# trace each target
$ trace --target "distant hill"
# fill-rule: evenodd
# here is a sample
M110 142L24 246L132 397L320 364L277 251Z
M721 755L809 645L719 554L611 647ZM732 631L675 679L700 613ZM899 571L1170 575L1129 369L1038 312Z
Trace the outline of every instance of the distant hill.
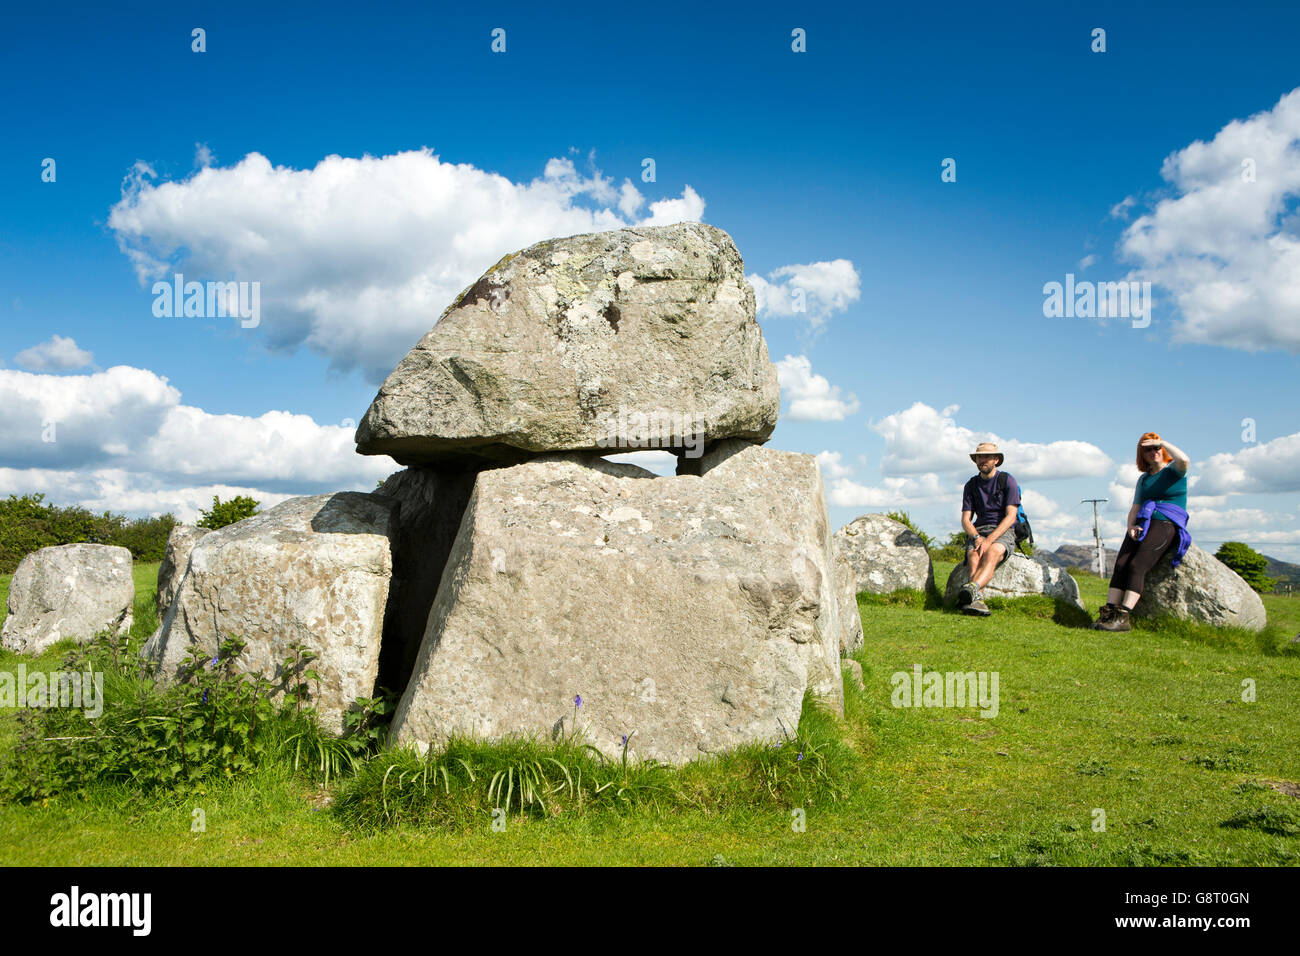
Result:
M1290 581L1293 585L1300 586L1300 565L1284 562L1266 555L1268 566L1265 572L1267 576L1277 579L1279 582Z
M1040 550L1035 553L1035 558L1045 564L1057 567L1072 567L1095 572L1096 551L1094 546L1068 544L1060 546L1054 553ZM1118 552L1108 548L1104 548L1107 575L1112 571Z

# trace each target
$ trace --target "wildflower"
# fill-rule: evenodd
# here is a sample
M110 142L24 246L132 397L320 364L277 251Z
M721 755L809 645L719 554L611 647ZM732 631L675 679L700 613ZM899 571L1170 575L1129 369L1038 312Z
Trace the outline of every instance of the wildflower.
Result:
M575 695L574 702L576 707L580 708L582 705L582 699L580 695Z
M796 762L802 761L803 757L803 753L799 752L796 759Z
M218 656L215 654L211 661L212 666L215 667L218 665Z
M203 694L202 701L203 704L206 704L208 700L208 695L209 693L206 689Z
M626 748L628 741L628 734L623 734L621 738L621 745Z

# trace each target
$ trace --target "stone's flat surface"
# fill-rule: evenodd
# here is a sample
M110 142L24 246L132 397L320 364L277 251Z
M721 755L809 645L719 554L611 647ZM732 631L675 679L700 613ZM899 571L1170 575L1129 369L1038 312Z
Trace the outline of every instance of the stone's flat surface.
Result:
M931 557L922 539L903 524L882 514L868 514L859 517L835 533L836 543L852 567L856 578L856 592L887 594L902 589L927 591L934 585L934 575Z
M639 440L694 433L701 422L709 443L731 436L765 442L775 426L779 405L777 377L756 319L754 295L735 244L724 231L697 222L669 226L630 228L545 241L502 259L459 298L387 378L356 431L356 441L361 454L388 454L402 464L429 464L472 456L517 463L536 453L557 450L629 451L636 447L601 444L623 437ZM630 419L629 415L661 415L655 425ZM683 447L694 439L673 440Z
M0 637L4 649L35 655L58 641L69 638L84 643L104 630L120 636L129 632L132 622L134 591L131 553L126 548L95 544L73 544L43 548L22 559L11 579L7 603L7 614Z
M834 579L825 501L816 459L732 441L702 459L702 476L654 477L650 472L580 453L554 454L529 463L480 473L438 591L413 676L394 718L393 739L423 747L457 733L490 738L513 734L549 734L571 731L577 695L584 701L576 717L588 740L611 758L621 754L622 735L632 733L635 753L674 764L752 741L778 741L797 727L804 691L811 688L842 711L839 644L843 623Z
M321 656L311 665L321 677L315 703L324 725L335 731L343 730L343 714L357 698L374 693L386 606L393 567L389 539L397 503L391 496L343 492L290 499L264 512L207 534L192 547L188 568L159 634L145 647L145 655L158 663L164 680L173 678L184 657L192 651L208 658L217 652L221 640L233 635L248 642L241 660L244 670L278 680L292 643L300 643Z
M1019 597L1035 595L1044 595L1069 602L1084 610L1077 583L1064 569L1044 565L1018 552L1014 553L997 569L992 580L983 590L984 597ZM969 573L965 562L957 565L950 574L945 589L945 600L950 605L955 603L958 590L969 581Z
M156 599L158 620L163 621L176 593L188 563L189 554L195 543L212 530L191 525L176 524L169 534L163 559L159 567L157 595Z
M1266 611L1261 598L1239 575L1216 558L1193 543L1177 569L1172 568L1171 556L1165 555L1147 575L1144 584L1145 589L1133 611L1134 616L1144 617L1164 615L1220 626L1240 627L1258 631L1266 626Z

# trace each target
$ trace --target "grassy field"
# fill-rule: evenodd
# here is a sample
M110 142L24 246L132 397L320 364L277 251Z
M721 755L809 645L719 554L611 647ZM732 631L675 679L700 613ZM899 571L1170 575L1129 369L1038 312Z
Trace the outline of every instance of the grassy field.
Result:
M1267 596L1271 626L1264 636L1172 624L1115 635L1091 631L1045 598L993 603L994 615L984 620L947 612L917 593L860 598L867 646L855 656L864 669L865 691L846 685L846 717L835 725L854 753L845 799L806 808L738 805L711 812L597 811L530 820L511 816L499 833L485 814L480 824L456 829L404 826L373 833L345 826L322 790L283 770L273 770L184 799L173 796L142 798L120 788L100 788L88 799L56 798L43 805L0 806L0 862L12 864L282 865L617 864L1297 865L1300 860L1300 648L1300 600ZM891 706L891 674L926 670L998 673L999 713L985 720L977 708ZM148 623L156 566L137 568L139 629ZM1104 581L1081 573L1082 596L1091 610L1104 601ZM0 716L0 755L13 745L12 716ZM204 810L207 832L191 832L194 809ZM1243 702L1243 680L1254 681L1256 701ZM0 670L12 669L19 658L0 652ZM791 826L795 809L804 809L806 830ZM60 649L41 657L42 666L57 667ZM951 568L935 566L939 583Z

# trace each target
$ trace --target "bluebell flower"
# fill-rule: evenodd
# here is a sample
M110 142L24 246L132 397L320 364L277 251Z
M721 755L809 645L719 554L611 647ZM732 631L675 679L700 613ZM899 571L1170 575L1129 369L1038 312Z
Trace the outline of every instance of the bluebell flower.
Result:
M209 691L205 690L203 694L202 702L205 704L207 703Z
M576 707L582 707L582 699L580 695L575 695L574 702Z
M622 746L626 748L628 741L628 735L624 734L621 739Z
M218 664L218 656L214 655L211 662L212 666L216 667Z
M803 753L801 752L800 751L797 757L797 762L802 761L803 757Z

